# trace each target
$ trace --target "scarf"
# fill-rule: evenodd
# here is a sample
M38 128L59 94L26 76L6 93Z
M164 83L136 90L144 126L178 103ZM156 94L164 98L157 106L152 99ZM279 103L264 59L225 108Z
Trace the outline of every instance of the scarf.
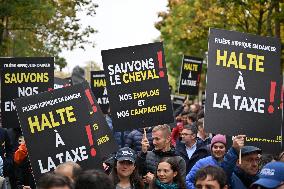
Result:
M155 182L156 186L157 186L162 189L178 189L178 185L174 183L172 184L161 183L157 178Z

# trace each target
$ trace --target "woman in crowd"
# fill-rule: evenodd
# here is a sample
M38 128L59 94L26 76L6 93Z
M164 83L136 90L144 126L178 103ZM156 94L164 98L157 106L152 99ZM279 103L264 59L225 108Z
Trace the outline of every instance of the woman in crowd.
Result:
M136 156L135 151L128 147L124 147L124 148L119 149L116 155L113 170L112 168L111 176L115 185L116 189L143 189L144 185L142 179L139 177L137 168L135 163L136 159Z
M164 157L159 163L157 167L157 172L156 170L155 178L150 188L153 189L186 189L185 182L180 173L178 164L174 158L170 157Z

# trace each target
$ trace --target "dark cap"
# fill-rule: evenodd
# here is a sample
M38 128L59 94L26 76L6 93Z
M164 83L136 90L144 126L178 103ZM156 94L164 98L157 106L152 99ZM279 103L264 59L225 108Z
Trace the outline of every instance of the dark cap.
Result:
M115 160L116 159L118 161L122 161L127 160L133 162L131 163L135 163L136 159L136 155L135 151L128 147L123 147L125 148L120 148L116 154Z
M262 150L254 146L243 146L245 147L241 148L241 152L242 156L248 155L252 153L256 153L261 154L262 152Z

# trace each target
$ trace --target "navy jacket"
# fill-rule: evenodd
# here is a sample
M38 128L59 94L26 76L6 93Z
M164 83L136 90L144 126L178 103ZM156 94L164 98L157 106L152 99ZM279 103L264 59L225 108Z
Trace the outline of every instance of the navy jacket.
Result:
M197 161L210 155L210 151L207 146L206 146L199 142L198 141L196 145L196 149L195 151L192 155L190 159L188 157L185 144L180 142L178 144L177 142L176 151L177 155L181 156L185 161L186 163L186 173L188 173L195 164Z
M231 182L230 185L231 185L230 188L233 189L245 189L249 188L251 184L258 180L259 176L257 175L253 176L249 175L246 173L241 169L237 166L236 166L233 173L231 178L230 181Z
M127 136L129 132L130 131L118 132L114 132L113 129L112 120L109 115L106 115L106 121L109 127L113 132L113 135L117 144L118 144L119 149L120 148L124 147Z
M142 144L141 143L144 132L144 129L142 128L138 128L140 129L135 129L128 134L125 144L125 147L127 147L131 148L137 152L140 152L142 148ZM149 142L150 146L148 150L150 151L154 148L153 144L152 133L152 128L147 128L146 131L147 138Z

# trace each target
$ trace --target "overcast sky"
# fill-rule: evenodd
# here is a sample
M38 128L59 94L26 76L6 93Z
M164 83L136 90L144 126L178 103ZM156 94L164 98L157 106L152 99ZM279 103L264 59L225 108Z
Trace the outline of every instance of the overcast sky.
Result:
M79 49L71 51L63 51L62 56L66 58L68 65L65 71L71 72L76 65L84 66L86 62L93 60L102 67L101 50L137 45L141 44L150 43L155 39L159 37L160 33L154 26L154 23L158 21L159 19L157 15L158 12L167 10L167 0L97 0L96 2L99 6L96 10L96 16L92 18L81 17L83 26L88 24L99 31L92 40L94 40L96 44L95 49L90 46L85 46L86 51Z

